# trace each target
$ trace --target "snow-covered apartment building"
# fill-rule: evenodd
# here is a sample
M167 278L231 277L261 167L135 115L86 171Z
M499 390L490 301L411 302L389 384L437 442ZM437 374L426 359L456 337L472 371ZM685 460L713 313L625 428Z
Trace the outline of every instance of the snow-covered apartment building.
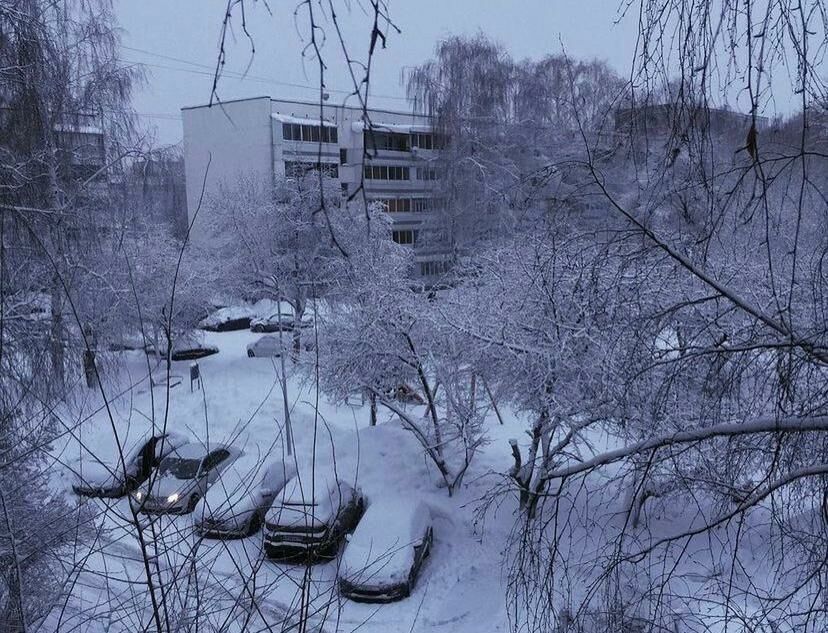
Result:
M327 103L305 102L258 97L223 102L219 105L183 107L184 150L187 206L192 221L206 179L205 190L208 194L223 182L231 184L241 176L276 180L319 167L340 182L343 195L351 195L363 181L368 201L381 201L393 219L393 240L415 247L419 228L427 214L435 206L436 160L440 144L429 117L412 113L375 109L369 110L370 128L365 124L362 108ZM442 257L438 251L417 248L415 255L420 275L431 275L442 271ZM197 240L198 227L193 228Z

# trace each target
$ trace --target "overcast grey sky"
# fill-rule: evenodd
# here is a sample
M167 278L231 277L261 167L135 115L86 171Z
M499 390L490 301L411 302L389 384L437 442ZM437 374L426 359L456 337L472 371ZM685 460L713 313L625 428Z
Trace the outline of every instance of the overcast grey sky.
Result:
M627 72L635 44L636 30L635 15L616 25L617 2L607 0L389 0L391 16L403 33L390 35L387 48L375 56L372 84L372 104L379 107L405 108L404 89L400 81L401 69L421 63L432 55L436 43L445 35L484 33L503 44L514 59L535 58L562 51L562 43L572 57L605 59L620 72ZM209 101L222 17L227 0L115 0L116 15L123 32L123 60L144 64L148 74L147 85L137 93L134 105L148 126L156 126L158 143L173 143L181 139L180 107ZM264 95L312 100L319 92L313 86L318 79L314 62L302 62L303 35L307 34L304 21L294 23L295 0L270 0L271 16L263 3L248 0L250 29L257 51L251 62L250 47L237 22L228 52L227 76L221 81L219 95L224 99ZM340 3L347 39L363 57L367 52L371 23L358 0ZM332 100L345 97L334 90L349 88L341 53L331 31L324 51L329 65L328 85ZM248 76L244 80L229 74L243 72L249 63ZM347 3L351 12L343 11Z

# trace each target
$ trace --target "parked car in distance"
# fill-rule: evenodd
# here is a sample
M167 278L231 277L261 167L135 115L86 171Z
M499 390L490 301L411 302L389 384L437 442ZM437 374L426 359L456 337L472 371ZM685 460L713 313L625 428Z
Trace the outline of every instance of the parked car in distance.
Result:
M360 490L337 478L333 471L319 470L313 476L294 476L277 496L272 506L265 516L264 549L267 557L296 562L317 562L335 557L340 543L346 534L353 530L363 513L365 502Z
M124 451L123 463L116 454L105 462L94 458L80 462L76 475L77 479L73 486L74 492L81 495L93 497L114 498L121 497L133 491L148 478L161 459L189 441L185 435L172 432L163 432L159 429L144 436Z
M421 501L412 502L404 499L388 499L372 502L353 533L348 536L339 571L340 594L357 601L374 602L388 602L409 596L415 584L425 558L429 556L433 540L432 518L428 507Z
M194 524L197 532L203 536L214 538L229 538L249 536L258 531L275 497L297 472L293 462L266 458L262 460L249 455L238 459L224 471L216 484L211 487L194 508Z
M292 339L291 335L283 336L281 342L278 336L270 335L266 335L247 345L247 354L249 358L258 357L279 357L283 351L289 350L292 344Z
M212 446L209 450L199 443L192 442L179 447L162 459L157 469L144 484L132 494L130 500L137 511L147 513L189 513L226 468L241 455L241 451L233 446L221 444Z
M217 346L204 343L203 335L197 332L192 332L174 338L172 348L170 351L171 361L195 360L220 352ZM165 341L160 343L158 351L156 349L155 344L151 343L145 347L145 352L149 355L155 355L165 358L167 353L167 342Z
M222 332L248 329L251 324L251 319L255 316L252 308L245 306L230 306L228 307L220 308L203 319L198 323L198 328L209 331Z
M294 314L277 313L266 317L258 317L250 320L250 331L261 333L280 332L278 331L288 332L292 331L295 325ZM313 320L304 317L299 323L299 328L307 328L313 326Z

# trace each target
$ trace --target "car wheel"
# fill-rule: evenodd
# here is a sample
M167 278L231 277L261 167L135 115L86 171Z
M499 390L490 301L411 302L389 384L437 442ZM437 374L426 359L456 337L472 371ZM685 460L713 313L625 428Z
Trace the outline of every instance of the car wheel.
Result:
M247 355L249 358L253 358L255 355L254 351L249 349L247 351Z
M195 507L201 497L195 492L190 498L187 508L187 512L190 513L194 511Z
M252 515L249 523L247 532L245 536L252 536L256 534L260 528L262 523L262 518L260 513L256 512Z

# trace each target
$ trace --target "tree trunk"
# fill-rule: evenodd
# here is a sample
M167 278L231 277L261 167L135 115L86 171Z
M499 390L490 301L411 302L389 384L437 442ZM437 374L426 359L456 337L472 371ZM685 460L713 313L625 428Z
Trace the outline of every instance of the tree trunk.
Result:
M369 395L370 407L370 426L377 426L377 403L376 396L372 391Z
M50 315L51 319L50 326L50 355L52 379L57 387L62 390L65 384L65 360L63 335L64 331L62 309L62 290L59 275L54 273L50 290L51 297Z

